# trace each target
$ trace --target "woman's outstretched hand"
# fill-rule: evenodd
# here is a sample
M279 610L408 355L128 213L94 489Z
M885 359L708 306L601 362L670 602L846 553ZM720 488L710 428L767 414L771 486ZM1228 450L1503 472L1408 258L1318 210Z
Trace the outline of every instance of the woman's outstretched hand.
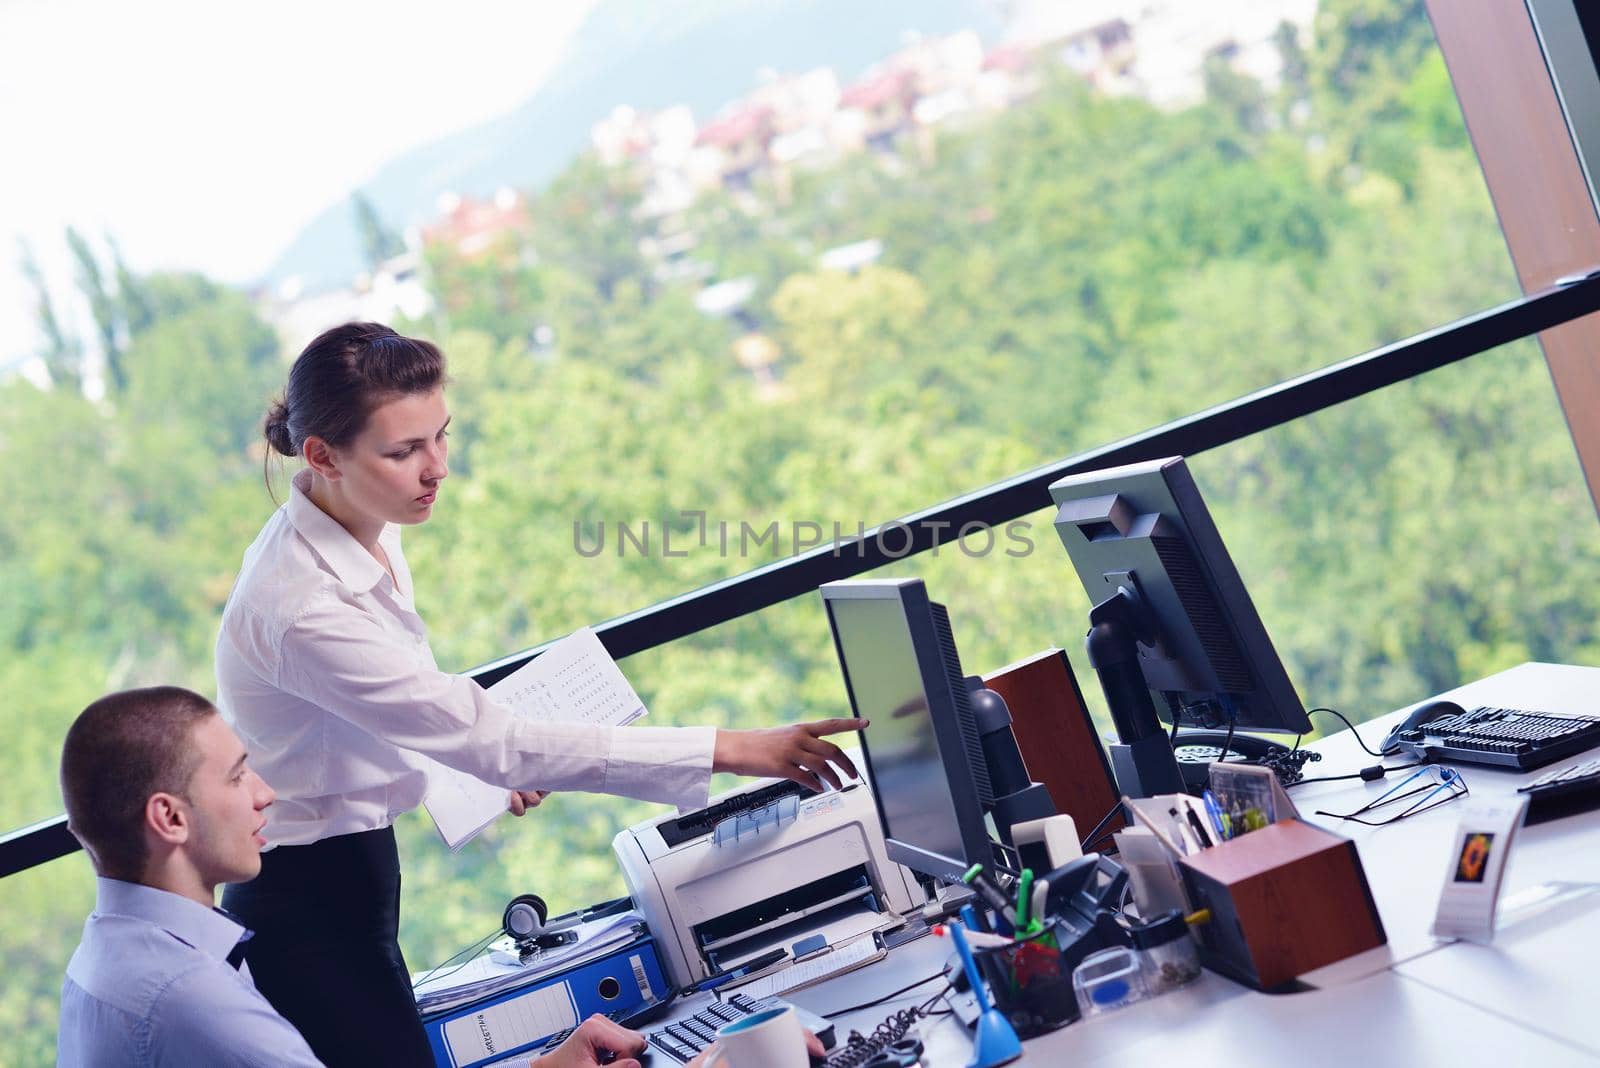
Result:
M550 791L536 790L532 791L510 791L508 810L515 816L520 817L535 808L549 795Z
M840 718L776 727L739 730L717 729L712 770L758 777L783 777L820 792L827 785L837 789L841 787L840 771L850 778L860 777L856 767L836 744L825 740L826 735L863 729L868 725L868 720Z

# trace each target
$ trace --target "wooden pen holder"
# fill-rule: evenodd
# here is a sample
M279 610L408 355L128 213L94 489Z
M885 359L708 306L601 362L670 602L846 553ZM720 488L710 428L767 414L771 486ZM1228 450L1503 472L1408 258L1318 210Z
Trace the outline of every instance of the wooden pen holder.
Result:
M1353 841L1293 819L1284 820L1179 859L1180 872L1192 907L1211 911L1210 922L1197 927L1203 961L1214 970L1260 990L1276 987L1317 968L1384 944L1387 938Z

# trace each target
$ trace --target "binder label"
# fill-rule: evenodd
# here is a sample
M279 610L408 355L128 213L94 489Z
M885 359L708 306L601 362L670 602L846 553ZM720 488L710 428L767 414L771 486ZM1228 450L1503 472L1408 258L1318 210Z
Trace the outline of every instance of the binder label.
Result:
M547 1037L558 1031L578 1025L578 1015L570 984L561 981L447 1021L440 1030L453 1064L471 1064ZM635 974L642 972L642 967L635 958Z
M634 977L645 1002L652 1002L657 999L653 992L646 969L640 955L630 955L629 959Z

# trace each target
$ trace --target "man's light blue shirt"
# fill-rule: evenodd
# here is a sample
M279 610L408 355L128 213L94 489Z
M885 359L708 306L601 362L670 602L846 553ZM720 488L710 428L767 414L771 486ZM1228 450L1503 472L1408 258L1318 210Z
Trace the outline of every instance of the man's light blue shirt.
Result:
M245 964L235 969L226 958L248 932L226 915L175 893L112 879L98 878L96 907L86 921L83 937L69 963L63 987L57 1064L74 1068L188 1066L320 1068L321 1064L297 1030L256 990Z

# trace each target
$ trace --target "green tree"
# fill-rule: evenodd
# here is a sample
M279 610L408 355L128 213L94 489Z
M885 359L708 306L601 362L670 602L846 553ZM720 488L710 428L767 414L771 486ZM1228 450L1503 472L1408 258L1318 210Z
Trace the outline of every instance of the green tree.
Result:
M82 388L82 344L67 332L58 315L46 281L30 245L20 238L20 266L23 277L34 293L36 321L45 343L40 355L53 382L59 387L75 391Z
M404 251L404 244L399 235L384 222L371 198L359 189L350 195L355 224L361 244L364 260L369 270L375 271L382 263Z
M75 264L77 282L88 302L96 328L98 344L105 367L108 393L119 394L127 385L127 376L122 357L124 322L116 295L108 285L96 252L79 231L69 225L65 231L67 243Z

